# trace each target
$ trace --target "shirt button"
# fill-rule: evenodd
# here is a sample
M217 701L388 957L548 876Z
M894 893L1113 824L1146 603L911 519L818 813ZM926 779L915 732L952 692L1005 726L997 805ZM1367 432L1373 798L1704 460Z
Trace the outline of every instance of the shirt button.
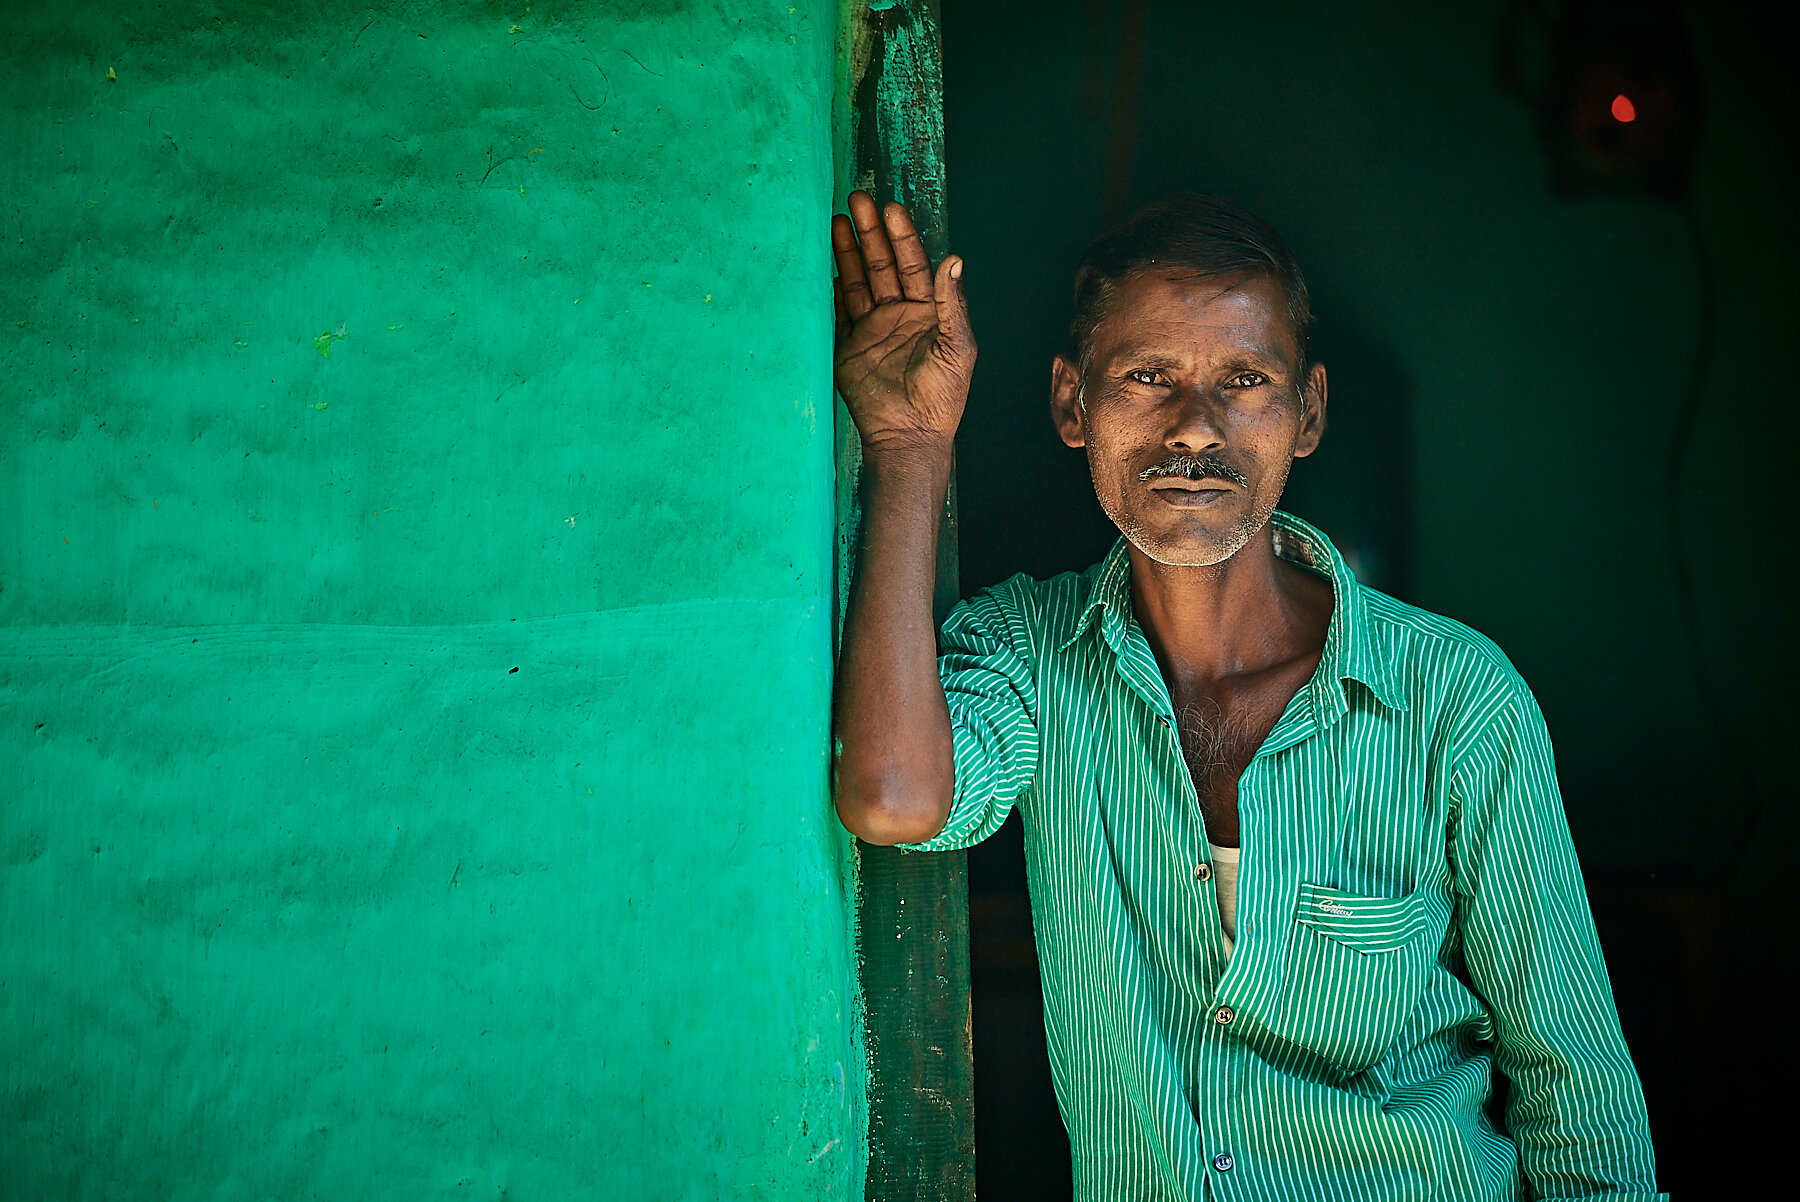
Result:
M1234 1158L1227 1152L1222 1152L1213 1157L1212 1164L1215 1169L1221 1172L1230 1171L1234 1165Z
M1197 881L1204 882L1209 881L1212 876L1212 870L1210 864L1204 862L1197 864L1194 870L1194 876Z
M1236 1015L1230 1006L1222 1005L1215 1010L1214 1021L1220 1025L1227 1025L1231 1023Z

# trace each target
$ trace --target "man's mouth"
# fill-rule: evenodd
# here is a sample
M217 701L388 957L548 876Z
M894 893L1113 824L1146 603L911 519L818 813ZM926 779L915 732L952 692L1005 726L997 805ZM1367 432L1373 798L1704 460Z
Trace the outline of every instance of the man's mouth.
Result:
M1214 455L1180 455L1146 468L1138 474L1139 481L1146 483L1165 502L1173 506L1191 507L1209 504L1244 486L1247 482L1242 472Z
M1160 500L1174 507L1195 507L1208 505L1235 492L1235 487L1223 481L1209 479L1197 481L1165 478L1153 481L1150 485L1151 490L1157 493Z

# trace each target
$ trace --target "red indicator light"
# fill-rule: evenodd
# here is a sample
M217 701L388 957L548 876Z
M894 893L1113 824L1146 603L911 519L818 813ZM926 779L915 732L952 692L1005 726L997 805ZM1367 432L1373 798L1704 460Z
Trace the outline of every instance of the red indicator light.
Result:
M1615 96L1611 104L1611 114L1619 123L1629 123L1635 120L1636 116L1635 106L1629 97L1622 93Z

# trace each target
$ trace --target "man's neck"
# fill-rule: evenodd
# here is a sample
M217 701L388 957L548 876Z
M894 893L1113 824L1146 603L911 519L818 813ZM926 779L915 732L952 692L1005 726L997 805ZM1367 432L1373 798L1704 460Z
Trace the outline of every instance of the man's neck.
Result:
M1318 651L1328 626L1334 598L1329 583L1275 555L1271 528L1267 523L1234 557L1209 567L1175 567L1158 563L1129 545L1133 612L1169 681L1201 686L1261 672Z

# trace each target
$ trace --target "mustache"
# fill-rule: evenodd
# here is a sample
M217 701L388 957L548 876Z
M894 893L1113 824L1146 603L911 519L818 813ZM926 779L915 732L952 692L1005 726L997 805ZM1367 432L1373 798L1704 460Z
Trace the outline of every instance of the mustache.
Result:
M1162 478L1179 477L1194 481L1217 479L1241 487L1247 486L1247 476L1221 458L1211 454L1179 455L1143 469L1137 476L1141 483Z

